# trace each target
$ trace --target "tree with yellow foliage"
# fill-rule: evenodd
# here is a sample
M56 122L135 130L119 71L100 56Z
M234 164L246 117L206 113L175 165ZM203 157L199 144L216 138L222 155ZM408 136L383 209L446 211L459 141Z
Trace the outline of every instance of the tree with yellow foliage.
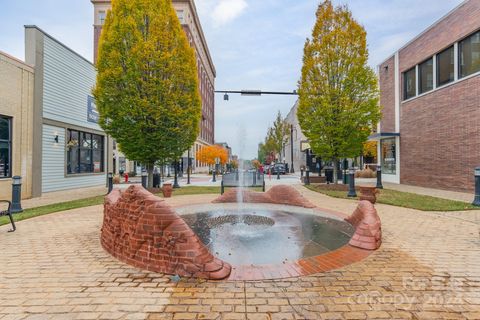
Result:
M196 154L196 159L209 165L215 165L216 163L216 159L220 160L219 161L219 164L225 165L227 163L228 159L228 151L224 148L220 146L216 145L210 145L212 146L207 146L200 149Z
M112 10L108 12L99 44L97 83L93 91L100 116L100 126L122 146L122 151L129 159L138 161L146 165L149 173L148 186L152 186L153 166L157 161L176 161L186 150L192 146L198 135L201 116L201 103L198 87L197 69L195 54L183 30L170 0L112 0Z
M334 178L337 183L337 175L336 171L339 160L343 158L353 158L362 154L363 143L367 140L372 128L380 120L379 95L377 80L374 72L368 65L368 51L366 41L366 31L354 18L346 6L334 7L330 0L326 0L319 5L316 15L317 20L312 33L312 37L305 42L302 75L299 85L299 106L297 114L302 131L309 140L313 152L324 159L331 159L334 163Z

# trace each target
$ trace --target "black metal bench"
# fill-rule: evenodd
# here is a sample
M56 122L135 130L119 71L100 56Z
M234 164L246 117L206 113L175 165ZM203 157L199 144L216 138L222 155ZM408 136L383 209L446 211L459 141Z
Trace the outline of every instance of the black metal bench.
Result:
M225 187L262 187L262 191L265 192L265 184L264 175L256 172L244 172L242 173L236 172L232 173L227 173L222 176L221 187L221 194L223 195Z
M7 203L8 203L8 207L7 210L3 211L0 211L0 217L3 216L9 216L10 221L12 225L13 229L12 229L7 232L13 232L17 229L16 228L13 217L11 211L11 202L7 200L0 200L0 202Z

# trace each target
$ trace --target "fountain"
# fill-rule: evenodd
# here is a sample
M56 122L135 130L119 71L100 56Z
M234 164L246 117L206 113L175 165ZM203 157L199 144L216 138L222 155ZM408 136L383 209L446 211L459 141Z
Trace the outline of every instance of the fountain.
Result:
M361 201L352 215L348 217L344 214L318 208L301 195L294 187L281 185L271 187L267 192L255 192L247 190L244 186L250 186L250 175L257 173L247 172L242 161L235 178L238 187L227 191L209 204L172 208L164 201L137 185L130 186L126 191L114 190L105 199L104 218L101 236L101 243L105 250L121 261L142 269L174 275L176 281L182 277L191 277L215 280L251 280L274 279L301 276L332 270L363 259L381 246L381 223L373 204L368 201Z

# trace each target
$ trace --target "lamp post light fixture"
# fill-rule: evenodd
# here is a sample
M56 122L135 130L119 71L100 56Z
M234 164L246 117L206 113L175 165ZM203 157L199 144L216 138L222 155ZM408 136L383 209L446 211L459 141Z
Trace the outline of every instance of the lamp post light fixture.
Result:
M11 213L18 213L23 212L23 210L21 206L21 195L22 177L20 176L15 176L13 177L12 178L12 198Z
M357 197L356 191L355 188L355 170L354 168L350 168L349 171L349 191L347 195L349 197Z
M378 189L383 189L382 178L382 174L381 165L378 165L376 169L377 176L377 180L376 187Z
M472 204L475 206L480 206L480 167L476 167L474 172L475 174L475 196L474 200Z
M147 188L148 180L148 172L146 170L142 170L141 177L141 179L142 187L146 189Z
M108 178L108 195L113 189L113 173L111 172L109 172L107 176Z

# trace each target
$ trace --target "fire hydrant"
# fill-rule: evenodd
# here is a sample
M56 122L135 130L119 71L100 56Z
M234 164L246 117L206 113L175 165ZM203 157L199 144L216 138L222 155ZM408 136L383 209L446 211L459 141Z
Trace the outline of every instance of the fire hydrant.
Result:
M129 179L128 173L126 173L124 174L125 182L126 183L128 183L128 177Z

